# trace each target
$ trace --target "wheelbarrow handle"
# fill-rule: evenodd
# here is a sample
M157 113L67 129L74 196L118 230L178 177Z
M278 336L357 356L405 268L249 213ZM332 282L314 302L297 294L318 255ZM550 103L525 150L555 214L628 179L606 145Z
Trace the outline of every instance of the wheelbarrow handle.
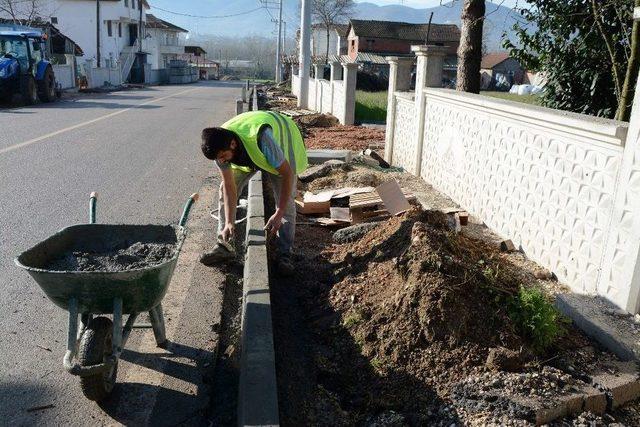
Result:
M96 222L96 208L97 196L97 192L92 192L90 196L89 211L89 223L91 224L95 224Z
M189 198L185 204L183 210L179 223L180 226L184 227L186 224L191 209L194 203L198 200L199 196L199 194L197 193L193 193Z

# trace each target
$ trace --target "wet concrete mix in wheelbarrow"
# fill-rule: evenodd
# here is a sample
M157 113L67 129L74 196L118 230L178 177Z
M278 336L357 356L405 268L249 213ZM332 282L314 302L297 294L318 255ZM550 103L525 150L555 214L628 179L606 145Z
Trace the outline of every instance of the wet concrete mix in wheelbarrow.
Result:
M333 230L309 224L298 225L296 236L296 272L293 278L276 277L271 281L274 312L274 332L282 425L356 425L379 426L428 425L532 425L540 409L589 386L589 377L617 358L599 348L574 327L557 317L557 325L565 331L542 351L533 344L531 333L517 324L510 309L520 294L522 286L534 286L536 280L531 272L511 263L497 248L473 237L451 231L444 213L416 209L380 223L355 241L339 244L333 241ZM562 421L566 425L607 425L615 420L609 415L582 414ZM625 420L625 413L612 414L620 421L634 423L640 419Z
M70 251L55 259L45 269L57 271L119 271L146 268L161 264L173 258L177 249L175 243L149 243L135 242L121 247L99 252Z

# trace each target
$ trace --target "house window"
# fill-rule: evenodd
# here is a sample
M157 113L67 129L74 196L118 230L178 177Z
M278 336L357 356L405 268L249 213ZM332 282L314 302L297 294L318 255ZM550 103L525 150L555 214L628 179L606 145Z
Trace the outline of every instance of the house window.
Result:
M122 36L122 24L120 21L118 24L118 37L121 38Z
M107 29L108 35L110 38L113 34L112 33L112 21L107 21Z
M132 0L132 8L135 9L135 0Z
M51 23L54 24L58 24L58 18L56 17L51 17Z
M354 49L355 49L355 40L351 40L351 48Z
M368 50L372 50L374 46L375 40L371 39L367 39L366 41L367 47Z
M127 7L130 6L128 4L128 0L124 0L124 4L126 8Z

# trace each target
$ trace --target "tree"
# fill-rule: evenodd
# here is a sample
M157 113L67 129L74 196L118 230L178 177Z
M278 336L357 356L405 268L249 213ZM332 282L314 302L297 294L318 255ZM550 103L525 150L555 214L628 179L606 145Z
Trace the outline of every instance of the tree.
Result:
M0 17L12 20L16 24L24 25L28 26L45 17L46 0L0 0Z
M462 23L460 44L458 50L458 59L457 80L456 89L459 91L479 93L481 82L480 69L482 58L483 27L485 11L485 0L464 0L461 16Z
M354 0L313 0L313 6L312 13L314 20L322 24L326 31L326 48L325 63L328 62L330 30L337 24L343 22L349 18L353 11L354 7Z
M543 106L628 121L638 70L638 56L640 29L638 23L632 23L633 6L640 6L640 0L568 0L553 2L546 0L528 0L528 6L521 10L522 17L529 23L536 27L536 31L528 31L527 24L516 24L517 41L505 40L504 46L528 69L542 72L547 82L542 100Z

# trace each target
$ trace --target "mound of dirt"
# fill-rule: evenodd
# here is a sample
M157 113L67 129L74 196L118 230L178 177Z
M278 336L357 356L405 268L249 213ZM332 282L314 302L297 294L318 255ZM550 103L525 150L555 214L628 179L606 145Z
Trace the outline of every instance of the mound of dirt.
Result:
M416 209L403 217L393 218L368 233L360 241L336 248L332 261L348 265L349 269L363 271L363 275L351 276L332 289L330 296L331 302L344 317L356 316L359 320L349 329L352 335L363 340L363 354L369 357L405 365L419 377L433 379L434 375L442 375L445 380L433 385L440 389L477 367L484 366L490 348L499 346L514 350L520 349L525 343L515 332L504 306L505 299L516 294L523 278L504 263L494 249L464 236L452 233L447 226L446 216L438 212L424 212ZM353 301L358 301L358 310L354 312Z
M175 255L176 249L175 244L159 243L145 243L137 242L130 245L111 252L87 252L75 251L64 254L51 262L47 269L57 271L95 271L110 272L152 267L163 263L169 260Z
M375 148L384 147L385 139L385 133L384 129L380 129L360 126L335 126L333 127L309 127L305 128L306 133L305 140L305 144L307 148L316 149L348 149L354 151L359 151L371 147Z

